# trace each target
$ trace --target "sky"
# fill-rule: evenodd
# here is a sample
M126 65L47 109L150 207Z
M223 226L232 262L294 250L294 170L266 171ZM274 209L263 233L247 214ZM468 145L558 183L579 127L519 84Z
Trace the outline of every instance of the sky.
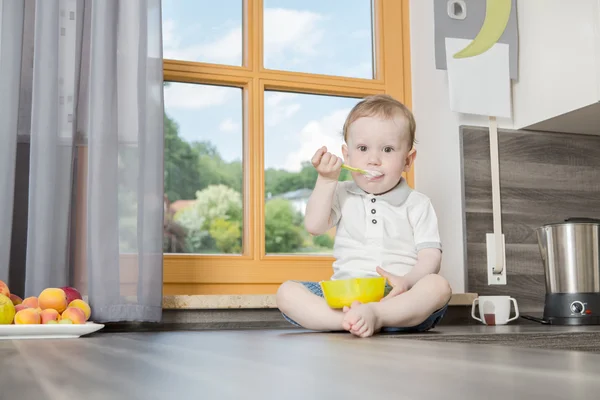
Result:
M264 0L264 31L265 67L282 70L365 78L372 78L372 41L371 0ZM265 92L265 167L299 171L302 161L308 161L319 147L325 145L334 153L341 155L341 133L344 120L349 111L359 99L317 95L276 92ZM242 65L242 0L162 0L163 58L235 65ZM189 141L208 140L215 145L225 160L230 161L242 158L242 90L237 88L179 83L171 83L165 90L165 107L167 114L178 123L180 136Z

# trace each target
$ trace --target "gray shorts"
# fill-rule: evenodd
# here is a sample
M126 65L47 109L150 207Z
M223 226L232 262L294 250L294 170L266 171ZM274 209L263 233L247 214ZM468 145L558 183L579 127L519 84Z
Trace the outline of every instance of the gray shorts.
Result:
M386 327L382 328L381 332L388 333L399 333L403 332L410 333L425 332L434 328L442 319L446 312L448 305L446 305L432 313L426 320L416 326L406 327ZM309 291L318 296L324 298L321 286L319 282L301 281L296 281L306 287ZM293 320L283 313L282 312L283 317L289 322L298 327L302 326ZM392 289L392 287L386 284L385 295L387 295Z

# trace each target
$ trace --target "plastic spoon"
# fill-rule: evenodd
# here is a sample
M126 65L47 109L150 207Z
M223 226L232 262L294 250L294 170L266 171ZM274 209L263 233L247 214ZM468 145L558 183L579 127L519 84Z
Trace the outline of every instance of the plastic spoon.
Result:
M350 171L361 173L369 178L376 178L382 175L384 175L380 172L371 170L365 170L349 166L345 164L342 164L342 168L346 169Z

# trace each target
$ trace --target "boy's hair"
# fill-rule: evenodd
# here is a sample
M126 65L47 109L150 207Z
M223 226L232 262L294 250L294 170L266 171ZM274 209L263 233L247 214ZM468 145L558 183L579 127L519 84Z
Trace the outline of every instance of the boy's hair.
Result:
M347 136L349 125L361 117L368 117L377 116L390 119L399 114L406 118L408 123L410 150L414 146L415 140L416 123L412 112L403 104L389 95L385 94L377 94L366 97L354 106L348 115L344 124L343 131L344 140L347 142Z

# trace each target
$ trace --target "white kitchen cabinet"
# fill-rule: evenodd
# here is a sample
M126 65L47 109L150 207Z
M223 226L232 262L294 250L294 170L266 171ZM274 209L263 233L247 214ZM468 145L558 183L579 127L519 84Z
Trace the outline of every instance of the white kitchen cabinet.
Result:
M531 129L561 132L600 134L600 0L518 0L519 53L519 80L513 84L513 128L518 129Z

